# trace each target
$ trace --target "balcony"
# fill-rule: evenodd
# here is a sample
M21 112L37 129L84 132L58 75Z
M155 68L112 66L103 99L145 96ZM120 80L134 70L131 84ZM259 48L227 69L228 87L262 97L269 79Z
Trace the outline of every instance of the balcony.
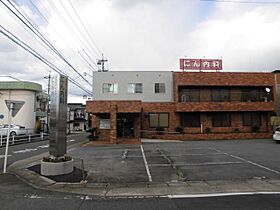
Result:
M229 102L184 102L176 103L175 108L176 112L200 112L219 111L274 111L274 102L270 101L271 102L248 102L233 101Z

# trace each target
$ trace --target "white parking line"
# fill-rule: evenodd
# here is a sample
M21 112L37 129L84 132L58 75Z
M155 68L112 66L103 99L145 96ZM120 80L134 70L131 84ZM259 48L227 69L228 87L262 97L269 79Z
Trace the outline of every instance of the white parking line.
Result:
M241 164L245 162L241 162L237 161L239 162L213 162L197 163L189 163L175 164L172 165L176 166L202 166L217 165L222 165L237 164ZM170 164L150 164L150 166L160 166L158 167L163 166L169 166L170 168Z
M39 149L25 149L23 150L14 151L12 152L16 154L19 153L24 153L33 151L37 151Z
M147 162L143 147L141 144L141 148L143 159L145 164L146 170L149 180L149 182L152 182L152 178L151 175Z
M253 165L269 171L277 174L280 174L280 172L276 170L272 169L257 163L251 161L238 156L229 154L225 152L223 153L225 154L236 159L238 159ZM217 149L211 148L217 151L218 152L223 152Z

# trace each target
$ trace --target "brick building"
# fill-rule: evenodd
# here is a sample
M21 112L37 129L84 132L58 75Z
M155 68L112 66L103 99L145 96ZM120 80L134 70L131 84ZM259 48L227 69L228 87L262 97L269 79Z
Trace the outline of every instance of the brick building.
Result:
M106 140L115 143L128 139L138 141L142 138L178 139L182 140L199 139L232 139L255 138L267 138L271 137L270 117L275 114L277 106L275 100L278 74L270 73L243 73L221 72L94 72L93 100L87 102L87 112L91 114L92 126L99 128L99 140Z

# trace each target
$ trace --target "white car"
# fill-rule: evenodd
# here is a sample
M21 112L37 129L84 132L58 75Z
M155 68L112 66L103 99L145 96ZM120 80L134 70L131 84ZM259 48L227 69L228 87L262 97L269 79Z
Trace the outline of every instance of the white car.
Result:
M274 134L273 135L273 140L274 140L278 143L280 143L280 127L277 127L275 130Z
M24 126L16 125L11 125L10 131L10 135L13 136L18 135L22 135L27 134L27 130ZM7 136L8 132L8 124L3 124L5 125L0 125L0 135Z

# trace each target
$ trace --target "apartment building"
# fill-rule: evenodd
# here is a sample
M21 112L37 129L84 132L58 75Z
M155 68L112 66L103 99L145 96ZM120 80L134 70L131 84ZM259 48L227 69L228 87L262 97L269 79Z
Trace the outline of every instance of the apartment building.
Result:
M40 84L31 82L23 81L0 81L0 113L3 117L3 119L0 119L0 124L8 124L8 115L9 111L5 103L5 100L12 100L25 101L23 106L12 120L12 124L17 124L23 126L28 129L30 133L43 131L46 126L46 119L48 100L48 95L42 92L42 87Z
M269 73L196 72L168 72L164 71L150 72L136 72L95 72L93 76L93 100L87 102L87 112L91 114L92 126L99 129L99 140L107 140L111 143L116 143L127 139L139 141L141 137L146 138L177 139L183 140L200 139L231 139L254 138L269 138L271 134L270 117L275 114L276 105L275 100L275 73Z

